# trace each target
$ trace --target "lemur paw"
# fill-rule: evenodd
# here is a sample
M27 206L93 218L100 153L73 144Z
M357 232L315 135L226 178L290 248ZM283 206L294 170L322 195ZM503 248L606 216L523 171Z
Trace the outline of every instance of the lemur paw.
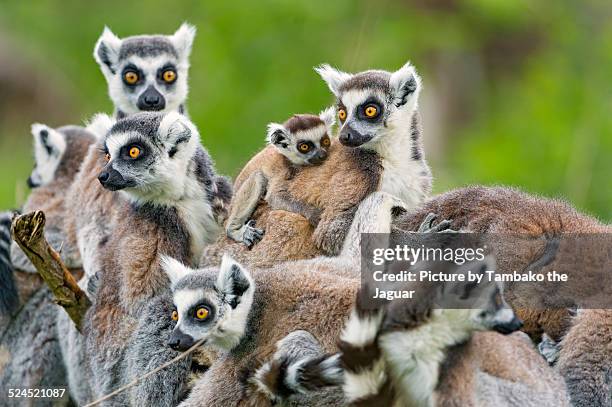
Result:
M255 220L249 220L243 227L242 240L245 245L250 248L260 241L264 237L265 231L261 229L255 228Z
M458 232L450 228L452 222L449 220L443 220L436 224L435 223L439 215L433 213L429 213L420 225L416 232L419 233L456 233Z
M541 341L537 346L540 353L548 363L551 366L555 364L559 356L560 350L559 344L557 343L551 338L546 334L544 334Z

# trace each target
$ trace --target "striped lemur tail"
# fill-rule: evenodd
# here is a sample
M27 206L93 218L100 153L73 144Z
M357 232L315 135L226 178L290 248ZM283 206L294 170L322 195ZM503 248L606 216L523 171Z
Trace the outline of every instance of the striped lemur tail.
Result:
M257 391L271 401L276 402L286 400L294 395L305 394L325 387L341 385L343 376L338 354L334 355L324 354L318 341L308 331L298 330L289 334L276 344L277 350L270 361L266 363L255 372L252 381Z
M13 212L0 212L0 315L7 315L12 313L17 307L19 303L19 296L14 278L14 268L11 261L10 251L11 243L11 231L10 231L12 220Z

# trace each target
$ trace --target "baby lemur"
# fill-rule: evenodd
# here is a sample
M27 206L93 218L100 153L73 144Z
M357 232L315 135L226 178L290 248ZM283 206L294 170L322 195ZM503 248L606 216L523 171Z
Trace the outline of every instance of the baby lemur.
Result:
M250 247L259 241L263 236L264 231L254 227L255 222L251 218L261 199L265 199L268 205L279 208L283 205L291 205L291 198L287 196L284 186L302 167L321 164L327 159L328 151L331 146L331 134L335 113L332 109L326 109L318 116L307 114L298 114L294 115L282 124L272 123L268 125L267 141L269 145L267 149L273 152L258 170L252 173L240 186L236 191L232 200L231 211L227 221L227 236ZM317 219L310 219L313 224L317 223ZM307 208L298 208L303 212ZM313 213L313 218L318 214ZM286 199L284 203L279 201Z
M120 118L141 111L176 111L184 113L188 89L187 83L190 53L196 30L192 25L183 24L173 35L141 35L120 39L106 27L95 45L94 56L108 83L109 95L114 104L116 116Z
M114 123L98 146L90 149L77 178L70 189L67 201L71 205L67 228L74 230L87 277L99 276L97 294L85 318L84 331L87 347L86 355L92 368L89 377L93 396L100 396L113 389L119 379L127 342L146 301L169 290L168 279L159 266L161 255L172 256L187 264L195 264L205 244L216 239L221 230L220 222L232 192L227 179L216 175L211 159L201 144L197 128L184 116L175 112L165 114L143 112L129 116ZM84 384L81 362L67 361L71 392L79 404L92 400ZM74 349L76 340L62 338L66 354L78 354L80 349Z
M328 151L328 158L320 165L303 167L289 180L283 183L282 189L290 199L281 199L281 203L291 202L290 207L280 204L276 208L274 197L269 194L270 204L259 205L252 218L265 233L261 241L248 250L245 246L225 238L206 249L201 262L202 266L217 265L225 252L244 264L267 267L281 261L311 258L322 254L334 255L339 253L358 206L363 199L375 191L388 192L403 200L411 207L419 205L429 194L431 187L431 174L423 153L418 115L418 99L421 88L420 78L410 63L395 72L369 71L353 74L340 72L328 66L321 67L318 71L329 86L337 100L337 111L341 126L339 143L333 142ZM250 160L235 180L235 189L239 189L244 182L268 163L278 159L278 153L268 146Z

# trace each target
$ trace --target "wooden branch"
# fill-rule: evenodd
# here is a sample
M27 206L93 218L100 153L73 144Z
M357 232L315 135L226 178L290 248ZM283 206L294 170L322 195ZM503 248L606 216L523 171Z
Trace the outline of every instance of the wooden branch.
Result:
M33 264L48 286L54 296L54 301L65 309L79 331L81 331L81 324L85 313L91 304L85 293L78 285L75 279L64 264L59 255L48 243L44 237L45 215L41 210L14 217L10 231L13 238Z

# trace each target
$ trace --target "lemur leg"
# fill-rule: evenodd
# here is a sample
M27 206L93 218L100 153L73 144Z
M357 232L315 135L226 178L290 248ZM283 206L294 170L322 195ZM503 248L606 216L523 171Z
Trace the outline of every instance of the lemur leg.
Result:
M312 226L316 228L320 221L322 211L320 209L308 204L300 202L292 198L290 194L286 191L276 191L274 196L265 198L272 209L277 210L282 210L298 214L306 218Z
M259 170L250 176L237 191L232 201L232 207L228 219L226 231L228 237L238 242L243 242L250 248L263 237L264 231L254 227L254 221L249 221L260 200L265 194L268 181L264 174Z

